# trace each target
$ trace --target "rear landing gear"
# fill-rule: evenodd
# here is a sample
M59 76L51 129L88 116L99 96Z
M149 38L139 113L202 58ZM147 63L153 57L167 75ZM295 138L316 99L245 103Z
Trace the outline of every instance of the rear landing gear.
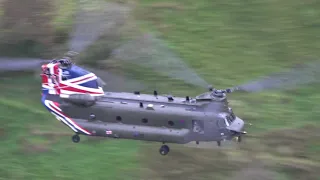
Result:
M217 141L217 144L220 148L221 145L221 141Z
M75 144L76 143L80 142L80 136L77 134L76 134L72 136L72 140Z
M165 145L162 145L160 149L159 150L160 154L163 155L167 155L168 154L170 150L169 146Z

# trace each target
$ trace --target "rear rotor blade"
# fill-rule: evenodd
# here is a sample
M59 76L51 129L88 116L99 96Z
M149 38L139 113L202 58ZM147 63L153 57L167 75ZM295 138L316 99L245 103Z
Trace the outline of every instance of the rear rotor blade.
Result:
M8 58L2 57L0 60L1 65L0 66L0 72L3 71L32 71L37 69L40 68L41 65L48 62L48 60L45 60L33 58Z
M134 80L124 76L118 75L114 73L109 72L102 70L97 69L89 67L83 67L86 69L96 74L100 79L99 81L104 81L101 83L105 83L104 90L107 91L126 92L143 91L147 89L147 86L143 83L136 80Z
M122 61L136 64L143 67L149 68L161 74L169 76L171 78L181 80L187 83L206 88L208 87L208 83L199 76L196 72L191 69L176 55L171 51L164 42L157 38L152 35L148 34L126 43L113 51L111 59L118 61Z
M285 72L284 72L273 74L267 77L238 86L233 89L248 92L257 92L265 90L274 89L290 89L298 87L296 86L312 83L318 82L320 81L319 77L320 73L319 67L320 69L320 62L316 60L316 62L307 63L307 64L297 67L294 68Z

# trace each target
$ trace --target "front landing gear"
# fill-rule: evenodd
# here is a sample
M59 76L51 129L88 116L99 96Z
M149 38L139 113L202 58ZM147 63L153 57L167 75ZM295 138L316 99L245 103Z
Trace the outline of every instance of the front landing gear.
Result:
M77 134L76 134L72 136L72 140L75 144L76 143L80 142L80 136Z
M160 149L159 150L160 154L163 155L167 155L168 154L170 150L169 146L165 145L162 145Z

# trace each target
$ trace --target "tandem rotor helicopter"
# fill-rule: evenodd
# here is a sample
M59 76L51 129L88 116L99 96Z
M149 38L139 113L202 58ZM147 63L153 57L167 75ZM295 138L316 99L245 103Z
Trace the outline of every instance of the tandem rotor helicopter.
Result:
M226 97L226 93L230 93L235 89L217 90L210 88L209 92L200 95L194 98L188 97L177 97L158 95L157 90L152 94L143 94L138 91L132 92L104 92L103 86L96 75L72 63L70 55L58 60L54 60L48 64L42 65L42 103L58 120L62 122L75 132L71 140L77 144L80 140L80 135L98 136L138 140L162 142L163 144L160 149L160 154L165 155L169 152L169 147L164 143L173 143L184 144L193 141L217 141L219 146L222 140L229 140L234 137L238 137L238 141L241 141L241 136L247 132L243 131L244 121L235 115L229 105Z
M310 75L313 71L311 65L306 72L295 70L282 74L278 74L272 77L227 89L219 90L209 87L208 91L195 97L176 97L168 95L161 95L156 90L151 94L144 94L138 91L124 92L104 91L104 86L111 87L108 82L106 85L96 74L74 63L74 58L78 53L70 50L64 57L48 61L24 59L23 63L14 63L18 61L9 61L2 66L0 70L10 71L11 70L18 71L28 68L41 68L42 93L41 101L45 108L58 120L68 127L75 133L72 137L72 141L76 143L80 142L80 135L95 136L158 142L163 143L159 150L161 155L167 155L171 148L165 143L170 143L185 144L194 141L198 144L203 141L211 141L216 142L219 147L222 141L236 138L238 142L241 142L242 136L246 134L244 120L237 116L229 105L226 94L236 91L253 92L257 92L265 89L278 88L286 85L284 83L295 84L308 83L314 74ZM80 47L82 52L88 44L81 46L82 40L77 35L73 37L70 49L78 49L73 47ZM81 24L75 29L75 34L81 30Z

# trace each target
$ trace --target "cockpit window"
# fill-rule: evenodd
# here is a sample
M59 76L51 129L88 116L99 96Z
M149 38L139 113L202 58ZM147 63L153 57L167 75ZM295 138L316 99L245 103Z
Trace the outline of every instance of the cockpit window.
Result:
M229 107L229 112L232 119L234 120L236 117L232 109L232 108Z
M227 114L225 117L225 118L228 122L229 124L233 122L235 120L235 116L230 115L232 114Z
M228 122L228 123L232 123L232 120L230 116L228 115L227 114L226 119Z
M233 120L236 118L235 114L232 112L230 115Z

